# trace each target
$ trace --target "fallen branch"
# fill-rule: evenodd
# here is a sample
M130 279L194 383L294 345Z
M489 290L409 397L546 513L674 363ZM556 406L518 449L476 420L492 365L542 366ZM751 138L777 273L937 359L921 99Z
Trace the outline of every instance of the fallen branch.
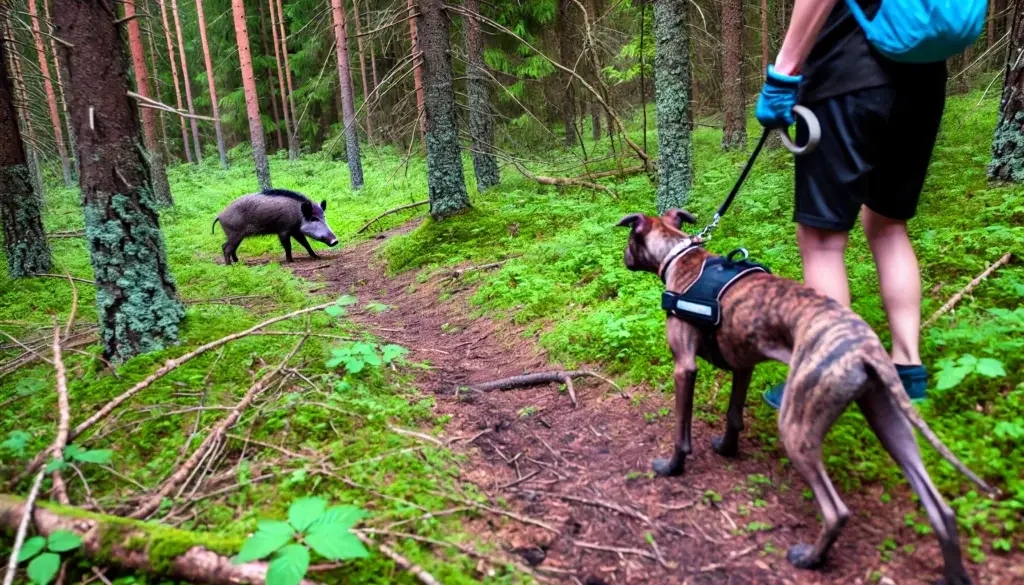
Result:
M439 581L423 568L414 564L385 544L376 542L362 534L356 532L356 535L366 546L374 548L390 559L403 569L411 574L424 585L442 585Z
M921 326L922 329L929 327L940 317L951 310L961 301L964 296L968 294L996 270L1000 267L1007 264L1012 257L1012 253L1008 252L995 262L952 297L941 307L930 316Z
M642 166L635 166L619 169L615 169L606 171L585 173L574 177L572 179L582 180L611 177L623 177L638 174L645 172L645 168Z
M91 280L74 277L68 277L67 275L63 275L44 273L37 273L30 276L33 277L44 277L57 278L65 280L69 279L73 281L78 282L95 285L96 283L95 281Z
M429 199L428 199L397 207L386 211L375 217L362 226L356 233L359 234L365 231L376 222L385 217L403 210L429 204Z
M73 297L71 310L63 334L64 338L68 338L71 334L71 330L77 315L78 305L79 300L78 289L69 273L65 269L65 274L72 289Z
M739 551L735 551L728 556L724 561L717 563L711 563L700 568L696 573L706 573L724 568L731 562L754 551L759 547L755 544Z
M60 239L73 238L84 237L85 233L85 229L81 230L66 231L56 232L52 232L45 235L49 239Z
M461 497L453 493L446 493L431 491L428 493L481 510L489 512L493 514L505 516L521 523L536 526L546 530L558 536L561 532L549 524L537 519L517 514L513 512L502 510Z
M12 585L14 577L17 572L18 557L25 540L28 530L34 505L39 493L45 470L40 470L37 474L34 480L27 499L21 512L21 519L16 523L17 530L3 583L3 585ZM16 514L11 516L16 519Z
M61 355L60 338L61 331L59 326L55 326L53 334L53 358L56 375L56 385L58 397L59 420L57 434L52 447L55 459L63 460L70 424L70 411L65 370ZM59 469L54 471L52 476L54 493L57 501L63 505L70 505L66 486Z
M460 278L467 273L472 272L489 270L500 267L507 263L509 261L520 257L523 255L515 255L504 260L487 264L472 266L443 273L441 278L446 279L450 278L455 279Z
M657 562L659 560L655 554L639 549L618 547L598 544L580 541L572 541L573 545L579 548L615 553L619 555L631 555L640 556Z
M619 386L609 379L594 372L583 370L572 370L568 371L553 371L541 372L510 377L467 386L472 390L483 392L490 392L496 390L508 390L525 388L550 383L565 383L566 379L574 379L584 377L596 378L605 382L615 388L624 398L628 397Z
M183 118L190 118L198 120L212 121L216 121L214 118L200 115L192 114L178 110L168 105L128 90L127 95L137 100L140 107L159 110L175 114Z
M602 185L589 181L577 178L563 177L551 177L535 175L515 160L509 159L512 164L522 175L531 180L543 185L564 186L578 186L611 193L610 189Z
M625 507L614 502L590 499L564 494L559 494L558 497L567 501L615 511L623 515L631 517L641 521L652 527L656 526L653 521L647 516L638 511Z

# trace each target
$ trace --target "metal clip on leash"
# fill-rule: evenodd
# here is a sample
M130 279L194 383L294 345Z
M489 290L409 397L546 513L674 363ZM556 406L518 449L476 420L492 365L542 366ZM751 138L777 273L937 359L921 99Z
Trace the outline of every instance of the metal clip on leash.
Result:
M788 133L788 128L776 129L785 148L797 156L809 153L815 150L820 142L821 134L821 128L818 120L811 110L801 105L794 105L793 113L803 119L808 131L808 137L805 145L798 145L793 142ZM697 238L705 242L710 240L712 232L717 228L720 220L732 203L742 186L768 138L773 130L765 129L759 141L744 167L738 180L725 200L714 215L712 221L708 224L697 234Z

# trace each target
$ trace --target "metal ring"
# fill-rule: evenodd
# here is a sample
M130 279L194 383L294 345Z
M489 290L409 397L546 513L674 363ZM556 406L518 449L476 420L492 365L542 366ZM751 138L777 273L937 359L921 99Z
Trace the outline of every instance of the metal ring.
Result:
M821 129L819 121L812 111L805 107L800 105L793 106L793 112L804 120L808 131L808 139L804 145L797 145L793 142L788 133L788 128L778 129L779 136L785 148L795 155L799 156L814 151L817 147L821 138Z
M749 252L744 248L737 248L730 252L726 257L727 261L733 263L740 261L746 261L749 257ZM742 254L742 258L737 259L733 258L738 254Z

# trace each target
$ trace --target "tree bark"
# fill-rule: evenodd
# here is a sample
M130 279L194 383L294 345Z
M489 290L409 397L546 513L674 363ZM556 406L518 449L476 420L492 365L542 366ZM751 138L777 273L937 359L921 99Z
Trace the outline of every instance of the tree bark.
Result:
M743 43L743 0L723 0L722 7L723 54L722 58L723 70L724 101L723 105L724 117L722 148L726 150L746 148L747 139L742 77Z
M54 11L59 35L74 47L69 53L69 105L80 148L82 165L80 187L85 219L85 233L96 283L99 320L106 358L121 362L142 353L163 349L177 341L179 324L185 314L167 263L152 187L149 165L140 148L138 116L134 102L127 96L129 88L123 43L111 15L115 13L115 0L55 0Z
M379 84L379 80L378 75L376 59L373 36L367 39L369 47L371 68L372 72L372 83L371 90L376 90ZM366 15L368 24L370 24L370 16L368 12ZM370 28L372 29L372 24ZM368 2L367 6L369 6Z
M168 53L168 60L170 64L176 99L176 109L181 110L183 106L176 62L175 57L175 53L169 21L167 17L166 0L158 0L161 10L166 42ZM193 163L193 158L185 118L178 116L187 163Z
M217 96L214 78L213 68L209 46L202 0L196 0L198 23L206 70L215 128L218 150L222 168L227 169L228 165Z
M14 90L8 71L6 52L8 40L0 39L0 135L5 137L0 143L0 220L3 230L4 250L7 261L9 278L17 278L51 271L51 255L42 221L42 195L34 190L30 170L17 120L18 116L14 106Z
M156 110L149 108L141 108L144 143L149 159L153 183L154 197L159 206L169 206L173 203L170 187L159 146L156 129ZM137 92L144 97L150 97L149 80L144 51L139 20L136 16L135 0L126 0L124 4L124 12L127 23L130 50L137 86Z
M292 128L289 138L289 152L291 160L297 160L301 154L301 147L299 141L299 120L294 100L294 93L292 76L290 68L286 31L282 0L277 0L278 24L285 78L288 91L287 98L287 106L290 110L292 124Z
M467 80L469 128L471 139L471 149L478 192L482 192L500 183L500 175L493 149L493 121L491 101L490 82L483 56L484 49L480 21L476 18L468 16L464 17L467 58ZM477 14L480 10L478 0L464 0L464 8L471 14Z
M577 46L578 38L574 31L575 27L573 21L574 8L571 0L557 0L557 6L556 33L558 37L560 62L567 67L574 68L577 61ZM576 145L575 129L576 109L575 86L571 75L564 73L559 76L564 91L561 110L564 127L564 141L567 148Z
M289 139L289 155L291 159L290 139L292 132L291 120L287 106L287 97L281 57L280 45L277 34L277 21L276 10L274 0L269 0L271 33L274 49L282 113L282 118L285 128L286 137ZM280 135L278 136L279 148L284 148ZM274 102L275 111L276 113L276 102Z
M33 191L40 199L44 199L44 188L40 164L40 156L35 145L36 138L32 124L30 111L28 107L29 100L21 69L19 53L15 50L11 50L7 52L10 58L9 66L12 73L13 90L19 98L20 104L20 113L23 124L24 136L28 137L29 143L25 147ZM0 11L0 15L4 17L2 22L5 38L14 39L14 30L8 13Z
M368 70L366 64L364 45L362 34L362 27L359 10L359 0L353 0L353 14L355 21L355 27L357 35L357 46L363 92L364 107L366 111L365 117L368 142L372 143L374 134L372 117L370 107L370 82L368 78Z
M468 207L469 203L459 146L455 98L452 75L449 33L449 15L445 14L444 0L418 0L419 15L416 20L419 47L422 51L424 103L426 126L425 137L429 195L431 215L438 220L452 215Z
M592 125L592 140L596 143L600 141L602 135L601 130L601 119L602 109L599 103L595 102L591 102L589 105L590 114Z
M58 96L64 118L64 126L67 131L68 144L70 148L69 157L74 167L73 177L77 178L79 171L79 166L75 136L70 120L65 93L63 87L63 79L67 78L66 69L66 55L61 51L55 38L51 33L50 40L50 46L53 57L58 88ZM43 0L44 12L48 26L52 26L52 19L50 15L49 0Z
M762 52L761 69L762 73L766 72L769 61L769 39L768 16L768 9L767 0L761 0L760 10L761 24L761 48Z
M335 36L337 60L343 115L344 134L346 145L347 161L350 174L350 185L353 190L359 190L363 185L363 178L358 137L358 129L354 106L354 95L351 78L348 52L347 25L345 10L342 0L331 0L332 7L333 25Z
M56 96L52 81L37 9L36 0L29 0L28 4L34 41L48 104L50 117L53 128L55 144L61 163L64 182L67 187L73 187L74 181L71 164L63 137L62 124L58 108Z
M657 188L657 208L660 214L673 207L683 207L688 199L692 183L691 98L690 44L687 23L687 2L679 0L654 0L655 69L655 95L659 152L659 182Z
M253 69L246 23L244 0L232 0L232 7L237 44L248 118L253 155L258 184L261 190L270 190L272 186L259 108L258 97Z
M417 104L417 113L419 121L421 140L426 141L427 124L426 120L424 100L423 71L424 65L422 56L420 57L414 57L414 81ZM411 50L411 54L415 56L421 49L419 41L418 28L418 24L419 18L411 18L417 9L422 9L415 4L415 0L407 0L407 5L409 20Z
M1010 48L1006 65L1004 85L992 150L992 159L988 167L989 178L1020 183L1024 181L1024 60L1020 57L1024 49L1024 2L1017 2L1015 9L1014 19L1010 35Z
M152 21L147 21L147 27L149 51L149 61L153 75L153 87L157 101L164 103L159 76L159 71L156 58L157 54ZM164 156L164 160L170 163L173 158L170 151L166 127L165 112L159 110L157 114L161 135L161 151ZM146 0L147 13L154 14L151 9L149 0Z
M177 0L171 0L176 30L177 30L178 46L182 75L182 80L186 97L186 102L189 114L194 116L195 112L191 89L191 80L188 69L179 10L178 9ZM202 164L202 150L199 138L198 123L196 118L193 117L189 119L194 145L194 154L197 162Z

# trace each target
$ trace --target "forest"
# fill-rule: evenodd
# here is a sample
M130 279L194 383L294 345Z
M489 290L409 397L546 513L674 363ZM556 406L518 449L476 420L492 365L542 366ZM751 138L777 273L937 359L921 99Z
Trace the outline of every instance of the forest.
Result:
M928 371L928 398L912 404L936 437L994 493L981 490L926 441L918 441L928 477L951 511L952 525L935 529L933 510L859 408L847 407L815 450L849 511L829 556L815 571L794 567L792 545L814 539L833 519L762 394L787 378L787 365L767 362L750 373L737 457L720 456L717 434L733 422L732 374L698 359L692 388L693 448L683 476L666 478L652 471L652 458L676 447L680 363L661 302L667 283L627 267L642 223L692 215L708 252L724 255L739 248L784 279L805 278L793 209L797 156L759 123L758 98L800 0L0 0L0 553L4 585L444 583L933 584L960 554L943 541L951 530L971 583L1024 583L1024 339L1024 29L1024 0L989 0L980 37L946 61L945 107L916 215L907 225L921 271L920 352ZM845 251L851 307L889 348L893 342L869 240L857 226ZM714 214L743 171L746 179L727 215Z

